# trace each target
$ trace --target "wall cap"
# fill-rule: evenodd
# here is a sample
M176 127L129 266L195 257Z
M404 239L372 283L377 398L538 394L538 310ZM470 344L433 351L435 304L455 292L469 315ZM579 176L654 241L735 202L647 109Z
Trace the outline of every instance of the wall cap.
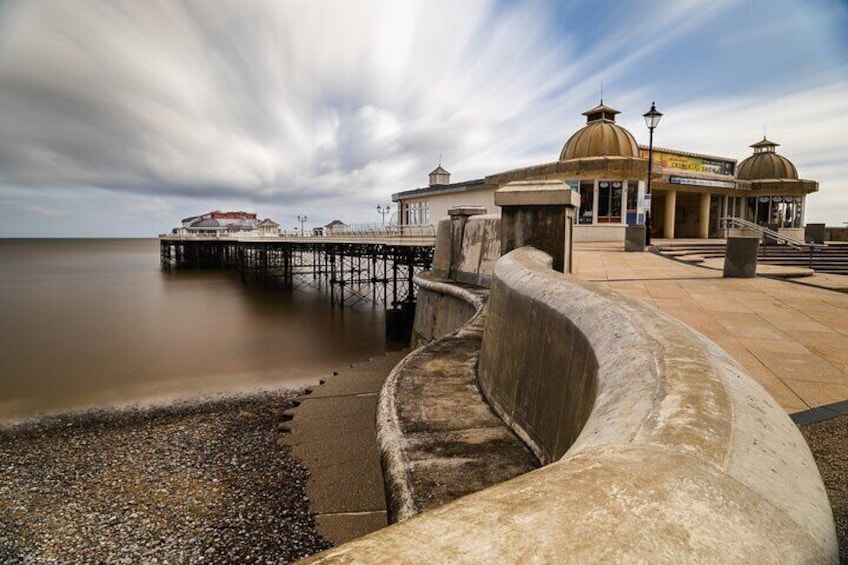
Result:
M551 180L547 181L514 181L499 189L495 193L495 204L499 206L527 206L552 205L579 206L579 194L573 191L561 180Z

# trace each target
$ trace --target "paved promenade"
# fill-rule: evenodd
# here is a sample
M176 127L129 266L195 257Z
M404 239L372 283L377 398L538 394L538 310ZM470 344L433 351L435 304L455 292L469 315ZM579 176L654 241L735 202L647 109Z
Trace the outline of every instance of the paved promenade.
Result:
M749 279L724 279L720 270L686 264L651 253L625 253L619 245L587 243L575 245L574 275L647 302L684 322L722 347L756 378L789 414L848 400L848 277L836 275L817 275L791 281L764 277Z

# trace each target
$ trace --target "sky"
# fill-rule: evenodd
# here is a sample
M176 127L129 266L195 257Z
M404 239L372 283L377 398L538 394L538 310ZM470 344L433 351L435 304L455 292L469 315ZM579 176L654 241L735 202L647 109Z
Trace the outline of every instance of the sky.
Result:
M183 218L216 209L254 211L292 229L299 215L307 215L307 228L338 218L347 223L380 222L377 205L392 205L390 194L427 185L427 175L440 161L458 182L513 168L554 161L568 137L586 123L581 112L603 101L621 111L617 120L647 145L649 135L641 116L654 101L664 116L654 135L654 145L743 160L765 133L796 166L801 177L819 181L821 191L807 198L807 222L848 223L848 3L844 0L575 1L397 0L199 0L0 0L0 237L150 237L170 231Z

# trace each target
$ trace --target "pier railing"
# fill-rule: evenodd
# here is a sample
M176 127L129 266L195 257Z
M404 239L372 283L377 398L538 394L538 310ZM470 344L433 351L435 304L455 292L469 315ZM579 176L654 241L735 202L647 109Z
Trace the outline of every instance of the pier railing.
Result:
M236 238L196 237L176 235L160 237L160 253L162 268L166 270L193 269L229 269L238 271L243 282L256 281L264 287L303 289L310 287L327 290L332 304L352 306L364 301L399 308L415 301L414 275L431 268L434 249L434 237L423 235L424 230L394 236L387 232L359 231L359 235L334 233L327 236L240 237Z
M240 232L234 233L221 232L209 233L196 233L160 234L159 239L178 240L251 240L300 240L349 239L353 241L358 241L364 238L394 240L400 239L407 240L435 241L436 231L435 226L428 224L396 224L362 223L337 227L319 234L311 233L286 232L272 235L267 234Z
M404 237L423 238L430 237L435 238L436 233L435 226L428 224L424 225L412 224L391 224L365 223L363 224L352 224L340 228L336 228L327 236L336 237L342 237L346 236L357 237L384 237L391 238Z

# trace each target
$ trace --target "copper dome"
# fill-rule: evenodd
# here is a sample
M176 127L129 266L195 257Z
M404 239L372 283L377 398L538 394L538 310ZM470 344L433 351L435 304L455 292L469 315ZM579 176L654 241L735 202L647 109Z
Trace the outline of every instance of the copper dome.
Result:
M602 104L583 113L587 118L587 125L573 134L564 145L560 155L560 161L593 157L617 156L626 157L640 157L640 153L635 139L629 131L615 123L615 115L621 112Z
M751 145L754 150L754 154L740 162L737 168L737 178L743 180L785 179L798 180L797 169L790 160L776 153L775 149L779 144L769 141L764 136L763 140Z

